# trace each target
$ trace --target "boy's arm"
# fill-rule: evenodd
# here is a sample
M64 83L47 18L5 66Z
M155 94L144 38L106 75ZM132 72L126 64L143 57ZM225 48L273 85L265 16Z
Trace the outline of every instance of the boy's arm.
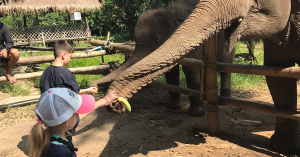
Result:
M94 91L94 87L89 87L91 88L84 89L80 89L79 94L90 93L88 94L94 95L99 92Z

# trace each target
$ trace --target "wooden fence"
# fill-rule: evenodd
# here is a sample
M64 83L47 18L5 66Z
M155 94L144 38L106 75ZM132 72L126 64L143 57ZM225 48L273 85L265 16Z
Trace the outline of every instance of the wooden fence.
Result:
M81 23L78 23L74 24L62 25L42 26L38 26L22 28L12 29L11 30L12 37L16 44L21 44L30 42L31 43L40 43L53 42L59 40L74 40L85 39L89 39L91 38L91 34L87 24Z
M180 93L195 97L199 97L206 100L207 102L208 129L210 133L216 133L218 129L219 118L218 117L218 104L227 105L231 105L236 107L245 108L258 111L276 116L297 120L300 120L300 112L296 111L290 111L269 106L254 102L234 99L221 96L218 95L217 82L217 72L223 72L238 73L256 75L262 75L276 77L281 77L300 78L300 68L294 67L285 68L281 67L262 66L254 65L244 65L225 63L220 63L216 62L215 44L216 40L213 38L207 40L205 44L206 55L204 56L205 60L204 61L188 58L181 60L179 64L196 68L202 69L201 78L206 77L206 92L203 92L203 87L204 83L201 79L201 92L199 91L181 87L153 82L147 85L156 88ZM42 63L51 61L55 58L48 56L35 56L37 57L20 58L18 64ZM78 68L69 69L75 73L78 73L96 71L98 72L102 70L109 69L109 65L101 65L99 66L92 67ZM121 44L113 44L104 45L109 49L113 48L125 51L128 53L132 53L135 48ZM72 55L72 58L92 57L106 54L104 50L97 52L93 52L90 54L82 53L76 53ZM40 77L40 72L34 73L15 75L18 79L22 79L36 77ZM95 40L91 40L94 45L103 45L103 41ZM2 81L6 78L0 77L0 81ZM2 62L0 66L6 66ZM74 55L78 54L78 56Z

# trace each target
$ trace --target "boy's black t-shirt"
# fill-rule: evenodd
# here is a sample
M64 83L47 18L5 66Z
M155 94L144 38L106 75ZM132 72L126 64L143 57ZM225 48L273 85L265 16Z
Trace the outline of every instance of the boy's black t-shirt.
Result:
M50 67L52 68L53 74L52 72L54 83L54 87L62 87L68 88L75 92L75 93L79 94L80 89L77 82L75 77L73 73L68 69L62 66L55 66L51 65L45 69L40 79L40 88L41 94L48 90L50 87L51 89L51 74Z

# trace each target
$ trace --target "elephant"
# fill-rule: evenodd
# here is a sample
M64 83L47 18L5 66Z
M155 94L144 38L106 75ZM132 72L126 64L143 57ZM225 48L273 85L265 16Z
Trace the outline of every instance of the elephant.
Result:
M289 67L300 63L300 42L300 24L300 0L205 0L198 3L195 8L189 16L184 22L171 36L167 41L152 53L121 73L112 83L108 89L115 90L119 96L129 98L142 87L146 85L172 68L190 52L192 51L205 41L220 31L224 31L224 36L226 41L226 47L229 53L236 45L237 41L252 39L262 39L264 43L264 66L272 66ZM300 154L300 134L299 121L276 116L276 121L274 134L270 137L270 147L275 151L286 154ZM297 79L293 78L275 77L266 76L267 84L276 108L292 111L297 111L297 88L296 83Z
M135 36L136 46L134 52L128 61L122 66L108 75L100 79L93 81L91 85L92 87L101 86L101 84L107 83L113 81L118 75L131 66L141 60L159 47L170 37L189 15L198 3L200 0L183 0L172 4L164 8L148 10L140 16L135 31ZM196 90L200 90L200 71L197 69L185 66L181 66L186 77L187 87ZM190 106L188 112L191 116L202 116L206 113L206 108L203 101L196 97L190 97ZM230 85L231 75L227 73L221 73L221 95L224 96L230 97L231 93L231 89ZM165 74L166 82L169 84L179 86L179 65L176 65ZM180 93L169 92L169 103L165 106L169 109L180 109ZM189 58L202 59L203 46L202 44L186 56ZM225 45L224 34L222 31L218 33L218 52L223 52ZM230 55L221 55L226 53L218 53L218 61L223 62L233 62L233 58L230 58ZM117 109L116 113L121 113Z

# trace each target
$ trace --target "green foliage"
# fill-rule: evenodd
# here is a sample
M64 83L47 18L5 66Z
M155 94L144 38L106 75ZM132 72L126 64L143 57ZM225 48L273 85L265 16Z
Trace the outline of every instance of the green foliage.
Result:
M105 35L109 30L113 34L122 33L120 34L129 33L129 40L133 40L134 29L137 23L138 18L141 13L148 9L153 8L159 8L164 7L175 1L173 0L127 0L124 4L124 0L109 0L104 2L105 4L101 11L95 11L88 14L88 21L91 27L92 34L101 35Z
M63 13L51 12L52 13L39 12L38 15L38 20L39 26L46 26L53 25L53 23L60 25L68 24L69 21L67 13ZM5 17L0 18L0 22L7 24L10 29L16 28L20 28L24 27L24 15L18 14L10 14L12 15L8 15ZM26 19L26 23L27 27L37 26L36 25L36 15L34 14L27 14L25 15Z
M138 18L143 11L153 8L159 8L164 7L168 5L177 1L178 0L126 0L124 4L124 0L107 0L101 10L94 11L86 13L92 35L98 35L96 36L105 35L109 30L112 34L116 34L129 37L125 40L133 40L134 30L137 23ZM59 25L64 25L69 23L69 19L68 13L48 12L38 12L38 22L39 26L47 26L51 25L55 23ZM0 22L2 22L8 25L10 29L16 28L20 28L24 27L24 14L12 14L5 17L0 18ZM36 26L36 14L25 14L27 28L28 27ZM75 21L85 23L85 20Z
M248 90L263 89L267 89L266 80L265 82L265 77L261 75L257 75L239 74L234 73L233 72L231 81L232 83L232 87L233 91L236 90ZM263 44L261 41L257 41L255 45L254 53L257 58L257 61L253 63L255 64L253 65L263 65L263 59L264 61L263 55L263 51L262 46L263 48ZM242 42L238 42L236 48L236 54L248 53L247 45ZM251 64L251 61L234 61L235 64L243 64L247 65ZM220 88L220 78L219 81L219 85L218 85Z

